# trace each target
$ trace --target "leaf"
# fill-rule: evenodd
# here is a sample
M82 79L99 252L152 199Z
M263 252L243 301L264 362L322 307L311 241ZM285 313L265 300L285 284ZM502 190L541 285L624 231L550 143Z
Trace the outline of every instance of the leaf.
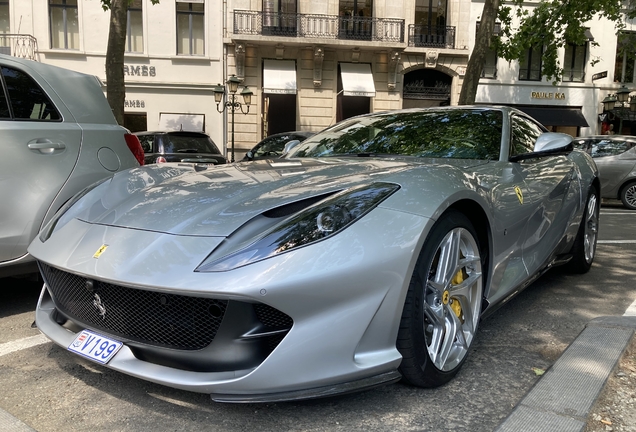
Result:
M541 375L545 374L545 370L540 368L534 367L532 369L536 376L543 376Z

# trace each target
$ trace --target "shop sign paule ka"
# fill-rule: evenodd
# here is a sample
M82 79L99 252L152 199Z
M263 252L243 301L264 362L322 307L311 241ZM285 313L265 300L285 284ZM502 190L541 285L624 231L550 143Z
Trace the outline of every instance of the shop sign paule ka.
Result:
M561 92L546 92L532 91L531 94L531 98L534 99L546 99L565 100L565 93Z

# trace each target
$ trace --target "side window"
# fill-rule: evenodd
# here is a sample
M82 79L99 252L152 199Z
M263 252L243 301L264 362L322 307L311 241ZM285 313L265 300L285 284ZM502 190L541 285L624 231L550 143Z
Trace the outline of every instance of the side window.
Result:
M591 149L591 153L592 157L615 156L627 151L630 147L628 143L621 141L617 141L603 140L598 142L593 143Z
M153 136L148 135L146 136L139 136L139 139L144 153L152 153L152 148Z
M6 119L10 118L10 114L7 97L6 97L4 89L1 85L1 80L0 83L0 118L5 119Z
M520 116L513 115L512 119L511 144L510 152L509 156L513 156L532 152L537 139L544 131L536 124L530 120Z
M61 120L61 116L45 93L31 77L22 71L6 67L2 67L2 75L5 81L8 94L8 98L12 108L14 118L22 120L57 121Z

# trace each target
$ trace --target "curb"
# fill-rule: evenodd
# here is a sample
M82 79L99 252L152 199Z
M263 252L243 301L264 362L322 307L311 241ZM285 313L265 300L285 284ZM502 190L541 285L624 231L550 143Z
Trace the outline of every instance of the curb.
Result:
M560 357L517 405L504 421L494 430L498 432L543 432L547 431L572 432L583 432L589 413L626 348L634 336L636 329L636 316L624 316L620 317L608 316L594 319L587 324L585 328Z
M21 421L2 409L0 409L0 430L8 432L36 432L36 431Z

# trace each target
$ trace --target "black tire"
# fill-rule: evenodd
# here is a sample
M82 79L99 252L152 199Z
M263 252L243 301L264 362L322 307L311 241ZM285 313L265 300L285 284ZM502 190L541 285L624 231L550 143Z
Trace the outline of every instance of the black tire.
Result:
M620 194L620 198L622 202L625 207L631 210L636 210L636 182L630 182L624 186L621 190Z
M396 346L404 358L399 368L405 382L422 387L435 387L445 384L455 376L464 362L477 330L483 294L482 260L476 231L466 216L456 211L449 211L436 222L428 236L418 258L411 280L404 307ZM444 273L442 267L447 269Z
M566 270L571 273L578 274L583 274L588 272L593 262L595 255L598 234L599 214L600 201L598 192L594 186L591 186L588 194L585 208L579 229L571 252L572 258L566 265Z

